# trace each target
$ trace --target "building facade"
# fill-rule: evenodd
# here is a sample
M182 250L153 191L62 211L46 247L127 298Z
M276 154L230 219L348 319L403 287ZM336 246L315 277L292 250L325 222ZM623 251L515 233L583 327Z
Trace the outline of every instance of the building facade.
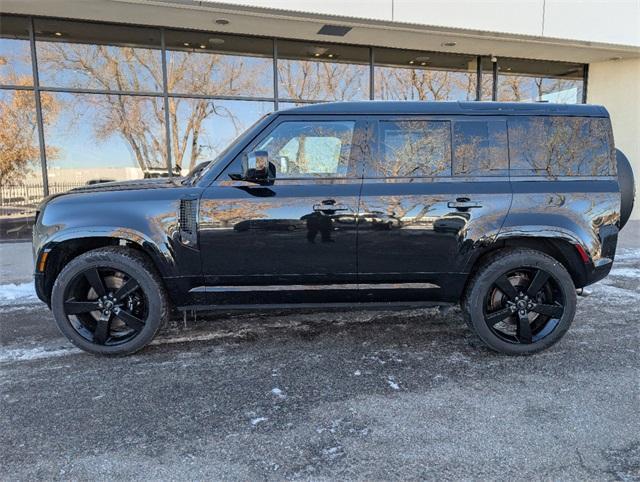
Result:
M43 196L88 183L185 173L202 161L214 158L239 133L267 112L313 102L380 99L423 100L591 102L606 105L612 116L617 145L629 155L640 179L640 5L639 1L495 0L412 1L408 0L241 1L224 3L186 0L3 0L0 6L0 165L2 236L23 235L34 207Z

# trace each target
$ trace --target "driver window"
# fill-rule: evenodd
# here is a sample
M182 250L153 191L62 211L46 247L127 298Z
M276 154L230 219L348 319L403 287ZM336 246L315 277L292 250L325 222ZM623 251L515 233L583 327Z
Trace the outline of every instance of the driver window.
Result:
M277 178L323 177L346 177L348 173L355 127L355 121L285 121L280 124L264 139L252 149L258 151L267 151L271 162L276 165Z

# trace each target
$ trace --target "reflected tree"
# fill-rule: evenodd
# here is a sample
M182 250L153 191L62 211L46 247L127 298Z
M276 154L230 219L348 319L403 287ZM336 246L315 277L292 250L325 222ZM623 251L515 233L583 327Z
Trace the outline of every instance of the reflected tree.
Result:
M135 92L161 91L163 83L160 51L152 49L54 42L40 42L38 51L40 63L46 71L55 72L54 82L72 87ZM145 172L164 167L167 156L164 130L157 127L165 124L164 102L147 98L141 101L133 96L111 95L88 96L98 119L94 127L97 138L104 140L115 134L121 136L130 147L139 168ZM180 91L186 85L191 92L213 95L238 95L245 93L263 64L251 64L223 55L186 52L168 52L168 88L170 92ZM204 121L213 116L230 120L238 131L241 124L231 110L218 106L216 100L172 98L169 104L169 113L172 156L176 172L184 167L193 168L201 155L200 143Z
M0 94L0 185L23 184L28 177L34 175L39 175L40 167L40 155L37 134L37 125L34 92L29 90L2 90ZM54 121L59 111L59 105L51 94L44 92L41 95L42 112L44 125L48 125ZM28 85L29 79L20 76L10 75L2 80L15 85ZM47 158L55 158L57 151L53 146L47 146ZM0 57L0 66L5 64L5 60Z
M280 89L279 96L295 100L324 100L341 101L366 98L366 81L368 73L368 66L355 64L301 60L291 60L283 59L278 62L278 72Z
M417 100L434 101L457 100L475 100L476 94L476 74L471 72L462 72L390 67L376 67L375 88L375 97L380 99L393 100Z
M559 98L554 100L554 102L561 102L574 103L580 100L575 97L578 92L579 82L574 79L568 79L511 75L506 75L500 74L498 81L498 100L505 102L533 102L543 100L550 94L558 94ZM575 96L572 90L575 89Z

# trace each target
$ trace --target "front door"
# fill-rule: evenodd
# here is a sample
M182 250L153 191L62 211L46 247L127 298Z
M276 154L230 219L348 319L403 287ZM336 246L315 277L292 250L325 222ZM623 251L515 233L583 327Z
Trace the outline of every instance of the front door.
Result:
M281 115L231 163L204 193L200 203L199 234L205 286L201 288L210 303L248 304L335 301L355 300L357 284L356 252L358 200L362 179L361 174L362 142L365 123L353 117ZM276 167L276 178L272 185L261 185L233 179L241 170L241 158L252 151L268 151L269 159Z
M490 241L498 232L507 214L511 198L505 120L499 119L465 117L461 119L430 116L406 118L380 117L372 121L374 145L372 157L367 159L360 203L358 253L359 277L363 301L412 301L457 299L466 279L467 260L474 249Z

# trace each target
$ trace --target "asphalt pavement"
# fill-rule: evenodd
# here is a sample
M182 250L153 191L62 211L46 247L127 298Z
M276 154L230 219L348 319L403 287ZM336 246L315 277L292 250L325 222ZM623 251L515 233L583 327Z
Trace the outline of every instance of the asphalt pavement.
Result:
M78 351L60 335L47 308L35 299L31 287L9 266L1 269L13 275L0 288L0 479L224 479L229 480L296 479L583 480L640 480L640 222L625 230L612 275L591 288L591 296L579 299L576 320L564 339L548 351L529 357L506 357L487 350L469 333L457 307L392 312L324 311L216 314L172 322L153 345L133 356L116 359L98 358ZM2 245L0 255L22 252L29 248Z

